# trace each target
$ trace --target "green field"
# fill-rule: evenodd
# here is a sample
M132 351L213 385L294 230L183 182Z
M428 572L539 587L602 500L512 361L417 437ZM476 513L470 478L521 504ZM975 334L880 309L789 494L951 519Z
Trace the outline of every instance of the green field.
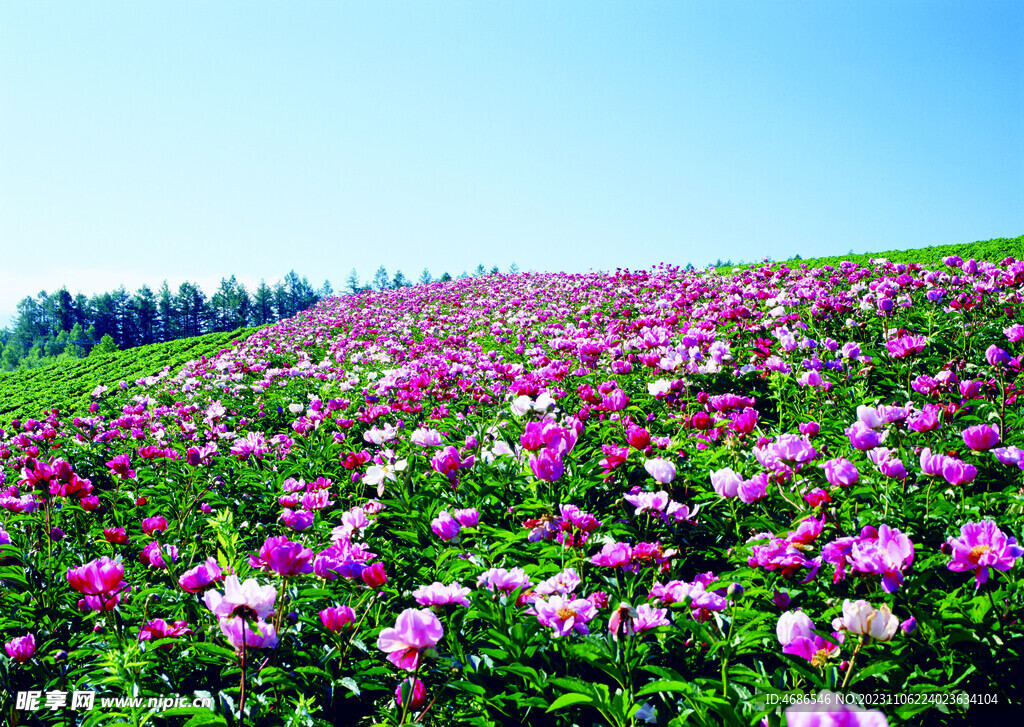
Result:
M113 387L123 380L129 382L158 373L167 366L174 372L186 362L205 356L214 355L234 341L246 338L259 328L242 328L232 332L223 332L137 347L105 355L91 356L83 359L59 361L42 367L25 371L0 372L0 424L6 425L13 419L42 418L54 407L66 414L83 414L87 412L93 389L100 385Z

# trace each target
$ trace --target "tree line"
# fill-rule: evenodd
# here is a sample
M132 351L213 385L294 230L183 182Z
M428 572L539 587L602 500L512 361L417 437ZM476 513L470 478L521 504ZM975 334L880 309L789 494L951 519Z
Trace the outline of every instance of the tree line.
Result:
M12 327L0 329L0 371L32 368L62 358L80 358L138 346L271 323L290 317L333 295L334 291L329 280L315 290L307 278L292 270L272 286L263 281L251 293L233 276L221 279L218 289L208 297L197 283L185 282L173 291L165 280L155 292L147 284L130 294L123 285L113 291L87 297L81 293L72 295L65 287L51 294L44 291L19 301ZM406 287L414 284L399 270L392 277L382 265L371 280L362 284L354 268L348 277L345 292L351 294ZM453 277L445 272L436 282L426 268L416 282L420 284L451 281ZM475 276L488 273L482 264L476 268ZM513 264L508 272L517 272L518 268ZM470 277L464 271L458 278ZM489 273L500 272L494 266Z

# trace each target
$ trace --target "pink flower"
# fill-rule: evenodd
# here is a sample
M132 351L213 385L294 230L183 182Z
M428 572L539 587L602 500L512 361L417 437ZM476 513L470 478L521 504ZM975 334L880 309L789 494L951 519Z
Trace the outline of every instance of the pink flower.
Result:
M724 468L710 473L711 482L715 492L724 498L729 498L737 496L739 488L742 483L743 479L730 468Z
M279 518L285 526L297 531L302 531L311 527L315 519L315 512L307 510L300 510L294 511L290 509L285 509Z
M842 458L836 458L828 460L824 464L824 470L827 481L834 486L851 486L857 482L859 478L859 472L856 466L851 462Z
M66 577L71 587L83 594L97 596L97 595L114 593L120 590L123 584L124 568L122 563L113 561L105 556L74 569L68 568Z
M320 619L325 628L334 633L338 633L345 627L356 622L356 615L353 609L346 605L338 607L329 607L324 609L319 612Z
M492 568L477 577L477 585L492 591L512 592L518 589L524 589L530 585L530 579L522 568L515 568L508 570L501 568Z
M165 554L170 557L172 562L177 562L178 550L176 546L169 544L162 546L156 541L150 541L139 554L139 561L147 566L162 569L167 567L163 557Z
M618 640L619 636L642 632L661 626L670 625L667 616L667 609L661 608L654 608L645 603L635 609L627 603L623 602L611 615L608 626L614 640Z
M260 619L255 620L255 631L247 618L237 616L228 618L222 618L218 620L221 631L234 647L237 653L241 653L243 649L253 649L274 648L278 643L278 638L274 626Z
M192 632L186 621L179 620L169 624L162 619L154 619L145 623L140 629L138 637L139 641L166 639L169 638L177 638ZM169 649L172 645L166 644L163 648Z
M179 577L178 581L183 590L192 593L199 593L212 584L222 580L224 576L216 560L212 557L208 557L205 562L186 571Z
M606 543L600 552L591 557L590 562L595 565L606 567L619 567L628 565L631 561L633 556L633 547L628 543L622 542Z
M470 589L462 586L459 582L454 582L448 585L439 582L435 582L430 585L421 586L412 592L413 597L420 606L470 605L467 598L470 593Z
M383 629L377 639L377 647L388 654L387 659L396 666L407 671L415 671L425 651L434 647L443 636L444 631L440 622L434 613L428 609L406 609L398 616L395 626Z
M995 521L988 520L977 523L966 523L961 528L960 538L949 538L947 542L953 552L953 560L947 565L948 569L957 572L973 570L975 575L975 585L976 589L988 580L990 567L1004 572L1015 564L1016 559L1024 555L1024 551L1013 537L1009 537L999 529Z
M962 437L965 444L971 449L975 451L982 451L990 449L1000 442L999 430L995 427L987 425L978 425L969 427L962 432Z
M956 458L952 457L944 457L942 461L942 475L950 485L957 485L966 484L972 482L977 475L977 469L972 465L967 464Z
M409 698L409 709L414 710L418 709L426 703L426 688L423 682L417 678L413 679L411 678L402 681L395 690L395 697L397 706L402 708L403 702L403 691Z
M1011 362L1011 358L1006 351L992 344L987 348L985 353L986 359L990 366L994 367Z
M782 614L777 625L777 636L783 647L783 653L800 656L812 664L819 667L823 666L828 657L838 649L838 644L843 642L843 636L835 633L835 642L830 642L814 633L815 626L809 617L801 611L790 611Z
M597 610L591 602L584 598L573 599L571 596L553 595L546 600L537 600L534 605L538 620L543 625L552 628L556 637L564 636L573 631L582 634L589 634L589 628L585 625L596 616Z
M224 595L215 589L208 590L202 600L218 618L226 619L239 614L250 618L253 613L259 619L263 619L273 613L277 594L276 590L272 585L260 586L256 580L251 578L241 583L236 575L230 574L224 580Z
M644 467L648 474L660 484L668 484L672 482L676 475L676 466L671 462L663 458L645 459Z
M851 446L859 450L869 450L879 445L881 441L880 435L859 419L850 426L845 432L849 439Z
M9 657L20 663L24 663L33 657L36 649L35 637L31 632L24 636L15 638L8 642L4 646L5 650Z

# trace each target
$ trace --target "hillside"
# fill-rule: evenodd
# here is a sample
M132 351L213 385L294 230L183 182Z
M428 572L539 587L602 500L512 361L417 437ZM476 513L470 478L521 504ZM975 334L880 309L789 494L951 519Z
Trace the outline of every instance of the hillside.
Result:
M871 711L844 723L903 726L978 723L986 710L1024 708L1024 590L1020 581L1024 514L1024 416L1019 399L1024 342L1024 261L960 261L924 266L878 261L822 267L752 266L729 276L668 266L616 273L495 275L329 299L290 319L201 344L205 356L172 365L166 348L120 360L162 375L128 374L116 357L64 388L64 411L11 424L0 437L0 676L0 711L19 712L14 695L31 690L91 692L100 700L141 695L179 695L173 707L117 703L89 713L82 724L366 726L659 725L817 724L806 703ZM54 369L32 385L51 396L68 374ZM38 711L41 724L73 723L77 714Z
M160 374L165 371L176 371L185 363L198 358L214 356L225 347L255 332L259 328L244 328L228 333L217 333L137 347L122 351L75 360L69 359L26 371L0 372L0 426L15 419L44 418L56 407L65 415L86 414L91 400L91 392L99 386L116 387L122 381L132 383L139 379Z

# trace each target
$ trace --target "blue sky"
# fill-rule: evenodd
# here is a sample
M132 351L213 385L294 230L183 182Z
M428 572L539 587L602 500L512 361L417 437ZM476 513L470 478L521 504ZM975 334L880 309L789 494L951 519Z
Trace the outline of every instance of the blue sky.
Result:
M73 293L194 280L211 293L220 277L234 274L250 286L294 269L318 287L326 277L339 289L353 267L365 281L381 265L415 279L425 266L435 275L489 267L571 271L785 257L904 248L1023 234L1024 225L1024 2L457 2L24 2L0 3L0 326L23 296L66 285Z

